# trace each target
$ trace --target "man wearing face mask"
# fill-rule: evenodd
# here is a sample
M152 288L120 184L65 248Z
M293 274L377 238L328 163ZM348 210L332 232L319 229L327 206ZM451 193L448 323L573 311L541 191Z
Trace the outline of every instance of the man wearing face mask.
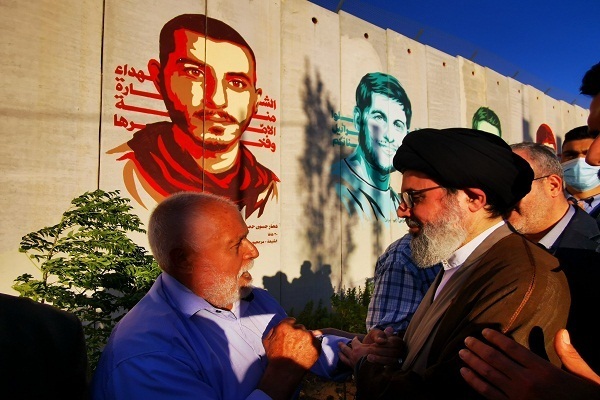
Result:
M564 171L564 177L567 189L567 195L570 201L575 202L593 217L600 225L600 166L593 166L586 163L585 158L588 151L597 134L588 131L588 126L581 126L571 130L565 134L565 138L562 147L561 161Z

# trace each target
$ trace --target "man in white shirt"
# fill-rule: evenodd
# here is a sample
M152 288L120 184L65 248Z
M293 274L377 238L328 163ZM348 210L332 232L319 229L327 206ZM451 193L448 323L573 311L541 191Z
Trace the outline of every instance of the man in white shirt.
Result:
M569 203L564 195L563 172L560 162L547 146L529 142L511 145L514 152L529 162L535 176L530 193L523 198L507 219L515 229L529 239L542 245L558 258L568 280L571 293L571 307L567 324L574 345L593 368L600 369L600 349L595 338L595 319L591 317L596 311L596 305L600 303L600 295L594 282L600 282L600 230L592 217L580 208Z
M600 378L580 356L570 342L569 336L565 330L557 331L555 345L566 370L570 371L573 375L568 374L564 370L551 365L512 341L491 330L484 330L489 333L483 336L496 347L491 347L474 338L469 338L467 345L469 350L463 349L460 353L461 358L467 363L469 368L463 368L462 372L465 379L472 387L487 398L492 399L498 398L507 399L527 398L546 399L565 398L582 399L597 398L600 391ZM600 62L588 69L583 78L580 89L581 93L591 97L590 112L587 123L588 131L596 133L596 137L587 150L585 159L588 164L596 166L600 165L600 138L597 134L600 130ZM591 279L592 285L596 282Z

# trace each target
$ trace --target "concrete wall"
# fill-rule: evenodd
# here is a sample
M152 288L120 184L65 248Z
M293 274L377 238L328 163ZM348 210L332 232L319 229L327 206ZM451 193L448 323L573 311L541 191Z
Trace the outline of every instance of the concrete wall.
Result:
M405 224L398 221L380 222L349 214L340 201L331 180L331 166L356 149L357 137L353 121L356 88L362 76L370 72L384 72L398 79L411 99L413 115L411 128L470 126L473 113L481 106L494 110L502 122L502 137L510 143L534 139L539 124L549 124L561 145L561 136L574 126L585 125L588 111L544 95L541 91L462 58L449 55L389 30L384 30L341 11L338 15L304 0L118 0L13 1L0 2L0 88L0 126L3 144L0 148L0 292L12 293L12 280L22 272L38 273L25 255L17 252L22 235L58 222L71 199L90 189L120 190L123 195L130 196L124 181L124 162L117 160L121 153L110 151L125 143L146 124L170 119L148 68L148 60L157 59L159 30L172 17L186 13L202 13L231 25L243 36L256 55L257 86L262 88L262 98L253 119L242 138L258 161L279 176L278 196L269 201L260 217L255 213L247 218L251 237L261 253L253 271L256 285L267 287L287 307L301 307L309 298L328 300L334 289L359 285L372 275L377 257L391 242L406 232ZM142 187L139 201L133 200L134 211L145 221L156 202ZM392 187L399 191L402 176L394 171L391 175ZM206 53L208 63L220 55ZM144 236L133 238L146 247Z

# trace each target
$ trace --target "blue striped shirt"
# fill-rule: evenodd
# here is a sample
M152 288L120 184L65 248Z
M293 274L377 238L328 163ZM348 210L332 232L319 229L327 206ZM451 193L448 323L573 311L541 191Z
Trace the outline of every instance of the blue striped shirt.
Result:
M368 309L366 324L367 330L377 327L381 329L391 325L397 331L406 329L419 304L441 268L441 263L429 268L419 268L412 260L410 246L411 234L406 235L392 243L378 259L375 267L374 290Z

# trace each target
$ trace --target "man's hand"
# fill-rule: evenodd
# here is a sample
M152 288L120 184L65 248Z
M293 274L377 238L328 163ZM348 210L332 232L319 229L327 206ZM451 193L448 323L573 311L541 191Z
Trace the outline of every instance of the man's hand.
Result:
M274 399L289 399L295 391L306 371L312 367L318 358L321 350L321 343L315 336L302 325L296 324L294 318L285 318L264 337L263 344L269 361L258 388Z
M594 382L593 371L579 368L579 372L585 371L591 374L578 377L555 366L501 333L490 329L484 329L482 333L489 345L473 337L466 338L465 343L467 348L459 351L459 356L468 365L460 370L465 381L478 392L488 399L495 400L521 400L535 399L542 400L565 399L585 399L600 398L600 385ZM581 364L582 360L571 351L568 361L567 354L570 344L565 342L564 331L559 331L555 339L555 346L563 362L576 370L575 363Z
M392 328L388 327L383 331L373 328L365 337L362 342L356 337L351 341L350 346L339 342L340 351L339 356L341 361L353 369L356 364L363 356L367 356L368 361L384 365L391 365L395 366L399 365L399 361L405 354L405 344L403 340L395 335Z
M269 363L277 362L289 363L293 363L305 371L311 368L318 358L321 350L321 342L309 331L302 325L296 324L294 318L288 317L283 320L269 332L263 340L263 343Z
M573 346L570 341L570 337L566 329L562 329L557 332L554 341L554 347L561 360L564 367L572 373L583 378L587 379L600 385L600 376L593 371Z

